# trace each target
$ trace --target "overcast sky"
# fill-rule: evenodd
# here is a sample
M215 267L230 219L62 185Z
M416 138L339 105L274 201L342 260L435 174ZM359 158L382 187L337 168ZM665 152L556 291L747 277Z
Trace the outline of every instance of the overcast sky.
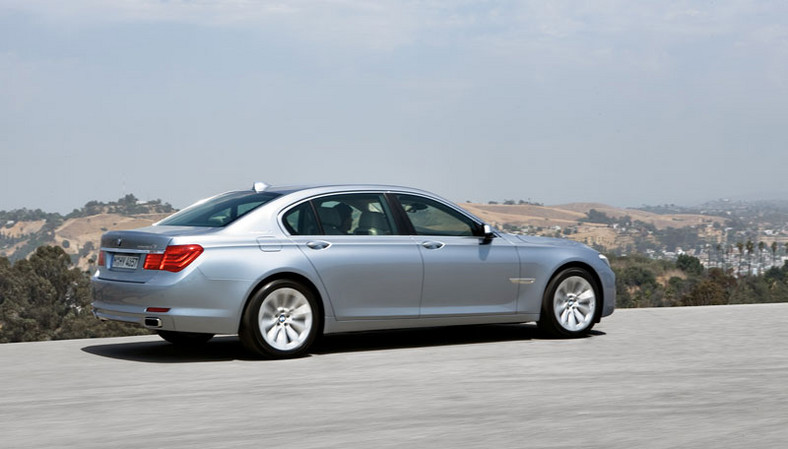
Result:
M672 203L687 205L722 197L771 199L788 197L788 1L421 1L313 0L286 2L243 0L0 0L0 210L26 207L66 213L92 199L110 201L130 192L143 200L160 198L178 207L222 191L250 187L255 179L275 184L374 182L418 186L459 202L522 199L552 204L593 200L619 206Z

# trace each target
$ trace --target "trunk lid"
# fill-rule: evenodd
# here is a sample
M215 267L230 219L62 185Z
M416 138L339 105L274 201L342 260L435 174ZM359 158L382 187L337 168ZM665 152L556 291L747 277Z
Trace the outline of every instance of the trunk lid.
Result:
M104 253L104 263L99 266L97 275L99 279L138 283L145 283L162 271L155 270L144 270L143 268L147 254L158 253L163 253L169 244L175 236L194 235L200 235L216 231L216 228L169 226L152 226L133 230L111 231L104 234L101 239L101 249Z

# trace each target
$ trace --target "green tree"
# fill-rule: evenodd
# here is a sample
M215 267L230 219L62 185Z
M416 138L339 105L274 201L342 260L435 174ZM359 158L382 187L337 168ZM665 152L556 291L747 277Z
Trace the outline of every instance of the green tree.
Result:
M778 247L778 245L776 241L773 241L771 245L772 259L772 266L774 267L776 264L776 255Z
M743 261L743 257L745 244L742 242L738 242L737 241L736 246L739 252L739 260L736 271L739 276L741 275L741 269Z
M699 259L695 257L684 254L678 256L676 263L677 268L689 274L696 275L700 275L703 271L703 267Z
M754 249L754 245L752 241L748 239L747 244L746 242L746 247L748 258L748 267L747 276L749 276L752 272L751 268L752 258L752 253Z
M758 265L759 274L762 274L762 268L763 264L762 260L763 252L766 246L766 245L763 241L759 241L758 244L758 259L759 267Z
M90 311L91 294L88 275L71 265L71 257L59 246L41 246L27 259L18 260L12 265L8 259L0 258L0 342L15 342L140 334L148 331L116 323L106 324L95 319Z
M724 289L710 279L704 279L699 283L684 297L683 304L690 306L717 305L727 304L727 298Z

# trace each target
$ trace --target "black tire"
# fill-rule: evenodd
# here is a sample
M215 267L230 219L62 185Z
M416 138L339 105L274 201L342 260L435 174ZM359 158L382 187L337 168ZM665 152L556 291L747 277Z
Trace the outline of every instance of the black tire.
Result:
M572 267L564 270L555 275L548 284L543 297L542 307L538 326L541 330L554 337L573 338L584 336L588 334L598 320L599 312L601 308L601 298L600 289L595 279L586 269Z
M208 333L178 332L174 331L158 330L157 332L160 337L173 344L184 347L198 347L208 342L215 335Z
M239 335L241 342L247 349L256 354L276 359L299 357L306 353L322 332L323 322L322 310L315 294L311 289L296 281L285 279L272 281L256 292L249 301L243 314Z

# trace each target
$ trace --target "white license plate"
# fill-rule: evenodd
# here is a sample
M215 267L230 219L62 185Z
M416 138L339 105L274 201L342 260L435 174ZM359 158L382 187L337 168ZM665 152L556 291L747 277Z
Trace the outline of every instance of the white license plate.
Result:
M124 255L118 254L113 257L112 262L112 268L135 269L137 268L139 262L140 256L136 255Z

